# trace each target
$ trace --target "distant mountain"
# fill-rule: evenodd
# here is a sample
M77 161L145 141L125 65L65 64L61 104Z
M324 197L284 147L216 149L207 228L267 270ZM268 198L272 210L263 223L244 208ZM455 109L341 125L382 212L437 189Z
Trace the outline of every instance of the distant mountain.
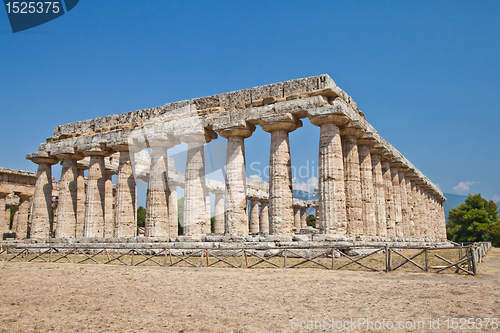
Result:
M295 198L303 200L317 200L318 198L318 194L315 192L309 192L301 190L293 190L293 198Z

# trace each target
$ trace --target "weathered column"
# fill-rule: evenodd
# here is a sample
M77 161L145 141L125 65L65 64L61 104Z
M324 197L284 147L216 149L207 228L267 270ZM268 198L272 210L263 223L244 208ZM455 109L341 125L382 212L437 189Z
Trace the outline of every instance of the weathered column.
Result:
M274 235L293 236L293 231L294 221L292 203L292 188L291 165L289 138L289 133L302 125L301 121L294 116L290 114L278 119L269 118L261 122L262 129L267 132L271 133L269 183L269 204L270 234Z
M55 233L56 238L76 238L77 212L77 176L78 178L77 160L82 159L83 155L76 153L71 154L65 154L57 155L58 158L62 159L62 169L61 178L59 182L59 193L57 211L58 221Z
M216 192L215 195L214 219L214 233L221 234L225 233L224 232L224 200L223 193L221 192Z
M446 240L447 239L446 226L446 221L445 214L443 206L443 201L438 201L438 208L440 224L439 223L440 229L440 230L439 234L442 240Z
M205 235L211 233L211 211L210 194L210 190L209 192L205 186L205 196L206 222L204 225L204 233Z
M269 206L269 201L267 200L262 200L260 201L261 205L260 215L259 232L262 234L266 233L269 234L269 209L268 204Z
M433 208L431 200L431 197L428 191L428 189L426 189L424 193L424 198L426 209L426 237L430 239L430 240L434 240L435 238L435 220L433 214Z
M422 182L421 184L420 182L417 188L418 192L417 191L418 199L418 204L420 232L420 238L424 239L428 237L428 233L427 228L428 228L426 214L427 214L424 196L425 191L424 191Z
M247 124L244 126L225 129L219 131L220 135L227 139L226 172L225 218L225 231L226 235L243 236L248 235L249 231L248 220L246 192L246 175L245 156L244 139L250 137L255 129L255 126ZM256 229L254 223L254 230Z
M5 215L6 225L7 229L6 232L9 232L11 227L11 206L7 206L6 204L5 211Z
M384 183L384 192L386 212L387 237L396 237L396 232L395 227L396 221L395 217L396 213L396 207L395 209L392 181L391 170L390 165L388 161L382 161L381 165L382 167L382 175Z
M171 237L170 232L170 225L168 203L169 194L168 177L168 166L167 149L173 147L173 144L169 145L169 141L156 141L150 146L152 149L151 157L150 174L147 193L145 228L145 237L158 237L167 238ZM204 202L202 210L205 211Z
M31 228L30 237L34 239L43 239L45 240L49 238L49 230L52 220L52 211L51 207L52 203L52 184L51 165L58 163L58 159L50 155L46 152L41 151L28 155L25 157L38 165L37 179L35 185L33 203Z
M76 228L76 238L80 238L83 237L85 214L86 189L86 182L84 174L86 168L77 168L77 205Z
M300 210L301 228L305 228L307 225L307 208L301 208Z
M399 173L396 165L391 165L391 177L393 189L393 199L395 211L395 229L396 237L403 237L403 225L402 221L401 200L401 187L399 177Z
M19 193L18 195L20 199L20 202L17 213L17 218L16 229L14 230L16 234L16 239L20 239L20 240L28 238L28 233L27 235L28 227L28 222L29 204L29 200L31 196L28 194Z
M371 152L372 166L372 175L374 188L375 198L375 203L377 223L377 236L383 237L387 237L386 207L385 192L384 181L382 173L382 165L379 153L375 150Z
M204 144L216 137L215 133L209 133L213 136L202 134L185 135L180 139L188 145L186 162L184 214L183 228L184 236L189 236L195 239L201 239L204 235L207 228L207 218L205 198L205 177Z
M250 232L253 233L258 233L259 231L259 201L255 198L249 198L250 200Z
M84 237L104 237L105 192L105 166L104 157L110 154L110 152L106 150L104 146L99 147L94 147L90 148L84 152L85 155L90 156L90 160L87 183L85 212L84 227Z
M410 238L414 238L415 236L415 227L414 216L415 218L414 209L415 204L414 200L412 186L412 176L410 172L405 173L405 181L407 200L408 227L408 232L406 237Z
M419 239L423 238L423 233L421 219L421 210L420 189L416 178L412 178L411 187L413 203L413 218L414 226L413 237Z
M11 229L14 233L18 228L17 226L19 221L18 219L19 209L19 205L14 205L11 207L14 207L14 212L12 218L12 225Z
M346 201L347 224L347 233L353 235L363 235L363 224L362 220L363 214L363 208L361 186L360 172L359 155L355 129L348 128L344 131L342 131L342 143L344 160Z
M298 207L294 207L294 225L296 232L299 232L301 227L301 223L300 208Z
M347 233L346 212L346 201L343 156L342 146L339 126L345 123L345 120L339 119L332 116L319 116L310 118L312 124L320 127L320 135L318 165L318 206L316 210L316 227L323 233L337 235L344 235ZM320 210L323 214L317 214Z
M400 169L398 173L400 184L401 207L402 217L402 237L406 238L410 238L411 229L409 217L408 206L408 197L407 190L406 181L404 173L404 170Z
M179 226L178 219L177 186L175 183L169 182L169 186L170 192L168 199L169 218L170 230L169 235L170 233L170 238L173 239L177 237L178 235L178 224Z
M114 229L114 208L113 210L114 202L112 177L113 173L109 170L105 170L105 196L104 219L104 237L106 238L113 237Z
M10 217L10 210L9 213L9 219L7 219L6 210L7 209L6 202L6 198L8 194L11 194L8 192L0 192L0 238L2 238L3 234L9 231Z
M114 225L113 236L118 238L123 237L135 237L137 233L137 209L136 204L137 200L136 181L134 176L130 154L127 146L120 150L120 156L116 182L116 194L114 216ZM115 151L118 147L114 147Z
M358 147L360 166L361 189L363 209L362 211L363 233L364 235L373 236L377 236L376 200L375 198L372 167L372 162L370 150L370 146L365 144L365 142L358 140Z

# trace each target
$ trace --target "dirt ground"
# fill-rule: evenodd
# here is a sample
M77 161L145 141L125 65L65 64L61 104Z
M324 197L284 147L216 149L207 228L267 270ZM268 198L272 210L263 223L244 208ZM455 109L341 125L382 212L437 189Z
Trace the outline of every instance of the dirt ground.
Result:
M331 271L317 268L289 269L170 268L93 265L79 265L67 263L46 263L0 262L0 332L248 332L329 331L330 325L342 325L343 331L389 331L389 321L394 325L392 331L435 332L448 331L446 319L450 318L500 318L500 249L492 248L480 265L478 276L405 272ZM482 331L500 332L500 328L490 324L485 330L484 321ZM373 323L368 328L363 322L364 318ZM424 328L418 327L419 320L425 324ZM432 320L435 329L429 328Z

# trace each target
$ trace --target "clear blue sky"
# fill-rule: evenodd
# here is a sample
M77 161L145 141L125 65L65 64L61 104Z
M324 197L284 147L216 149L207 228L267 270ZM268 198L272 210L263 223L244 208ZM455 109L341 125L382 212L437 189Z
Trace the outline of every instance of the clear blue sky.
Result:
M5 10L0 7L0 101L1 123L0 166L36 171L36 166L25 159L25 154L36 151L39 143L51 136L55 125L162 105L166 103L303 77L327 73L352 97L378 132L445 192L461 194L481 192L485 198L500 197L499 155L500 55L500 1L419 1L268 1L130 1L81 1L71 12L49 23L12 35ZM304 119L305 126L291 134L292 163L296 168L317 161L319 130ZM247 142L247 164L256 162L267 165L269 156L269 136L260 129ZM297 182L306 182L309 177L298 177ZM54 176L60 177L57 167Z

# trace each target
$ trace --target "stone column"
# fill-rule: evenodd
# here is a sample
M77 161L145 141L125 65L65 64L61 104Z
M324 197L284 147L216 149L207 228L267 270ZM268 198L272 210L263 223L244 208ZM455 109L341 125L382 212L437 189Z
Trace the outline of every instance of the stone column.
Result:
M30 195L28 194L19 193L20 202L17 213L17 218L16 229L14 230L16 234L16 239L22 240L28 238L27 232L28 228L28 223L29 203Z
M363 224L362 220L363 214L363 208L361 187L360 170L359 155L356 136L354 130L349 128L343 131L342 142L344 160L345 178L346 204L347 220L347 233L353 235L363 235Z
M341 139L339 128L346 121L329 116L310 117L312 125L320 126L320 135L318 165L318 206L316 210L316 227L323 233L337 235L344 235L347 233L346 212L346 202L343 155ZM324 214L317 214L320 210Z
M414 216L415 218L414 210L415 202L414 202L412 186L411 178L411 174L406 172L405 177L405 181L407 200L408 225L408 232L406 237L410 238L414 238L415 236L415 227Z
M270 161L269 178L269 204L270 234L284 236L292 236L294 223L292 190L291 165L289 138L289 133L302 125L300 120L290 114L287 119L273 120L266 120L261 123L262 129L267 132L271 133Z
M105 196L104 219L104 237L106 238L113 237L114 229L114 210L113 208L114 202L112 177L113 173L109 170L105 170Z
M267 233L265 234L269 234L269 201L267 200L261 200L260 202L261 206L260 215L259 232L262 234Z
M223 193L219 192L216 192L215 195L214 219L214 233L221 234L225 233L224 232L224 200Z
M168 205L169 192L168 179L168 166L167 149L173 147L173 145L169 145L167 141L156 141L152 147L150 174L147 193L146 208L145 233L145 237L158 237L167 238L171 237L170 232L170 225ZM203 211L205 211L204 202L203 204Z
M377 236L376 200L375 198L372 167L372 162L370 150L370 146L363 144L359 144L363 142L359 142L358 147L360 166L361 188L363 211L362 209L363 234L369 236Z
M385 192L384 179L382 173L382 164L380 158L380 156L377 152L373 151L371 155L372 163L372 175L374 187L375 199L376 214L377 222L377 236L383 237L387 237L386 207Z
M294 227L297 233L298 232L299 232L301 228L301 222L300 209L299 207L295 207L293 208L294 212Z
M19 221L18 219L19 209L19 205L14 205L11 207L14 207L14 213L12 217L12 224L11 231L15 232L18 228L17 226Z
M59 184L59 194L57 210L58 222L55 232L55 238L76 238L77 212L77 178L78 174L77 167L77 160L83 158L83 155L79 154L65 154L63 155L57 155L58 158L62 159L62 169L61 178Z
M11 214L11 206L7 206L6 204L5 211L5 215L6 225L7 229L6 232L9 232L11 227L11 218L10 220Z
M250 198L250 232L253 233L258 233L259 231L259 201L255 198Z
M52 184L51 165L58 163L58 159L50 155L46 152L41 151L28 155L25 157L38 165L38 169L34 192L31 230L30 237L34 239L40 239L47 240L49 237L49 232L52 219L52 211L51 207L52 203Z
M300 211L301 227L301 228L305 228L307 225L307 215L306 208L301 208Z
M133 172L132 164L128 147L124 147L124 149L120 151L120 156L116 184L116 194L114 216L114 225L113 236L118 238L125 237L135 237L137 234L137 212L136 201L137 203L136 181Z
M177 185L170 182L169 185L170 193L168 199L169 221L170 226L170 230L169 234L171 239L175 239L178 235L178 224L179 226L178 219L177 186Z
M76 238L82 238L83 236L85 213L86 189L86 182L84 174L85 169L77 168L77 205L76 228Z
M211 211L210 194L210 190L209 192L205 186L205 198L206 222L204 225L204 234L210 234L211 232Z
M391 177L393 189L393 199L395 211L395 229L396 237L403 238L403 225L402 221L401 200L401 188L397 166L391 164Z
M413 216L414 228L413 237L419 239L423 238L423 233L421 219L421 208L420 189L418 184L417 183L417 179L413 178L411 183L412 189L411 188L412 193L413 205Z
M427 189L424 193L424 198L426 209L426 224L427 238L434 240L435 238L435 221L433 212L434 213L430 194L429 193Z
M442 240L446 240L447 239L446 226L446 221L445 214L442 201L438 201L438 207L439 219L440 223L439 226L440 230L439 234Z
M105 166L104 157L111 154L101 146L84 151L85 155L90 156L90 161L88 174L84 226L84 237L104 237L105 219L104 221L105 205Z
M427 238L428 234L427 227L428 229L426 215L427 214L424 196L425 191L424 193L423 185L419 184L417 190L418 188L417 196L418 194L418 204L420 232L420 238L425 239Z
M406 238L410 238L411 229L409 217L408 206L408 199L406 181L404 172L401 168L398 173L400 184L401 207L402 217L402 237Z
M205 233L207 226L207 218L205 198L205 177L204 144L208 142L213 138L208 135L197 134L183 136L181 140L188 144L186 163L185 186L184 216L183 227L184 236L189 236L195 239L201 239Z
M248 220L246 192L246 175L245 156L244 139L250 137L255 129L254 125L247 125L244 127L230 128L219 131L220 135L227 139L226 171L225 220L225 232L227 235L240 236L248 235L249 231Z
M395 216L396 214L396 210L395 206L394 199L391 171L390 165L388 161L382 161L381 165L382 167L382 175L384 183L384 192L386 211L387 237L396 237L396 232L395 228L396 220Z
M3 233L5 233L9 231L9 227L10 211L9 214L9 219L7 219L6 210L7 209L6 202L6 196L11 193L6 192L0 192L0 239L3 237Z

